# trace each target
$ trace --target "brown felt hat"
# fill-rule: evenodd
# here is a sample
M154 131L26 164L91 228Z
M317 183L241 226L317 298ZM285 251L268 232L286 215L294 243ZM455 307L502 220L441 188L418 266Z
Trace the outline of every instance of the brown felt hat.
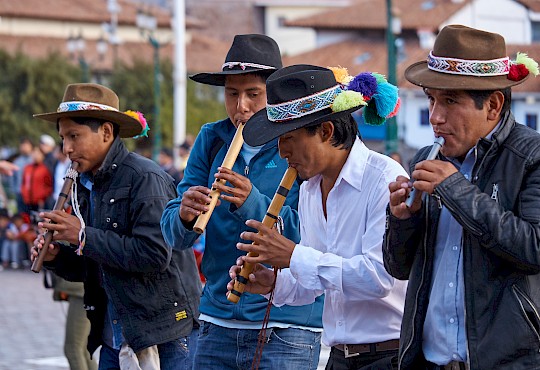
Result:
M112 90L102 85L89 83L76 83L67 86L61 103L56 112L38 114L34 114L34 117L55 123L61 118L70 118L87 117L105 120L119 125L119 137L133 137L142 133L147 127L146 121L143 118L141 123L141 114L134 112L128 112L129 114L119 111L119 98Z
M450 25L443 28L437 36L432 50L426 61L417 62L408 67L405 72L406 79L412 83L421 87L446 90L499 90L519 84L525 81L530 75L518 77L518 80L509 79L509 72L512 64L507 55L505 41L501 35L480 30L460 25Z

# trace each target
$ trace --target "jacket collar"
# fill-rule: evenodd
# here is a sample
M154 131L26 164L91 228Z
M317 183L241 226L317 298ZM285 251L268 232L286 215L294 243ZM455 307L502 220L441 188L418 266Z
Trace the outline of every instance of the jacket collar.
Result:
M492 134L491 140L483 138L479 140L478 146L480 150L487 151L491 147L494 153L503 142L507 139L515 125L515 120L513 115L509 110L501 119L501 123L497 131Z
M120 138L116 137L107 154L103 162L93 178L93 183L97 180L109 178L127 156L129 152ZM86 174L91 178L92 178L91 172Z

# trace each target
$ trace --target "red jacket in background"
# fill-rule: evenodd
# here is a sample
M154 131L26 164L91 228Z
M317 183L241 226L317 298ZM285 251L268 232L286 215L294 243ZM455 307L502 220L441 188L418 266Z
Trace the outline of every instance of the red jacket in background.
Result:
M46 200L53 192L53 181L52 176L47 167L42 163L40 164L30 164L24 167L22 179L21 190L22 197L25 204L43 206Z

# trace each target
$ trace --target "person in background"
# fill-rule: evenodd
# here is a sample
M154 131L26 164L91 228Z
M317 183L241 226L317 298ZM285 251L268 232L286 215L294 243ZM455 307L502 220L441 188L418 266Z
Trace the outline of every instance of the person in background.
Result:
M44 155L44 160L43 162L49 170L52 176L54 172L54 167L56 163L55 151L57 147L56 141L50 135L44 134L40 136L39 143L39 147Z
M174 162L173 154L171 148L162 148L158 158L158 162L161 168L172 177L175 181L175 185L178 185L182 177L182 173L175 167Z
M6 237L2 249L2 262L4 268L10 267L13 269L21 268L23 257L27 255L27 251L29 247L29 243L34 239L36 235L22 213L17 213L11 217L9 224L5 233Z
M427 59L410 65L404 73L408 81L423 88L429 102L429 119L435 136L445 140L437 158L426 160L431 147L421 148L411 163L411 178L399 176L389 185L390 197L384 248L384 264L392 277L409 281L401 332L399 365L402 370L419 370L466 369L475 370L540 369L540 134L526 126L517 123L511 112L511 87L526 81L533 74L538 74L538 64L520 52L514 62L508 57L504 38L500 35L460 25L448 25L441 30ZM409 207L405 202L413 187L417 190Z
M252 115L266 106L266 78L282 67L280 49L274 40L264 35L236 35L220 72L198 74L190 77L196 82L224 87L225 106L229 118L203 126L192 148L182 182L177 188L178 197L168 203L162 217L161 225L165 239L174 249L190 248L199 236L193 229L197 216L208 209L210 188L214 186L221 192L221 203L216 206L206 227L205 246L202 267L206 280L200 307L202 323L194 368L203 370L242 369L251 368L258 347L258 336L266 314L267 300L259 295L245 294L236 306L226 299L230 265L242 254L235 248L240 239L240 233L247 228L244 222L251 218L259 219L263 218L287 167L286 161L280 158L276 139L265 145L255 147L244 144L231 170L221 167L228 149L239 126L245 124ZM322 296L313 303L296 307L286 306L271 308L266 341L260 362L260 369L316 369L320 351ZM295 183L288 196L280 215L283 221L285 236L298 241L299 229L297 206L299 185ZM212 185L216 179L226 180L227 184Z
M13 173L10 179L11 188L11 192L15 194L15 198L17 203L17 212L29 212L24 202L22 197L21 188L23 177L23 172L25 167L33 162L32 155L34 145L29 138L23 138L20 140L18 154L13 160L13 164L19 169L15 170L12 169Z
M44 163L44 155L39 147L34 147L32 153L32 162L24 167L21 188L21 193L23 201L28 212L41 210L45 208L48 198L53 194L53 183L52 174Z
M55 158L56 162L54 167L53 176L54 188L52 197L54 201L56 201L65 181L65 176L67 171L71 164L71 161L67 155L63 151L63 143L61 142L59 146L55 150Z
M153 161L128 151L121 139L145 134L148 129L146 121L140 112L118 110L119 98L110 88L96 84L79 83L68 85L57 112L35 115L55 125L63 142L63 150L73 162L78 163L76 182L77 193L72 197L73 215L61 210L40 213L44 220L38 226L54 232L53 243L43 248L44 239L41 234L35 241L32 255L35 259L39 249L46 253L44 266L67 280L84 282L84 303L91 326L87 348L91 355L101 345L99 364L101 369L124 369L123 362L145 369L181 370L190 369L198 331L198 308L201 286L192 249L174 250L164 242L159 225L160 218L167 201L175 196L174 180Z
M8 229L10 221L10 217L7 209L3 208L0 208L0 259L2 262L2 264L0 264L0 270L1 272L4 268L4 257L3 253L4 243L7 238L6 233ZM7 262L8 262L9 265L9 259Z

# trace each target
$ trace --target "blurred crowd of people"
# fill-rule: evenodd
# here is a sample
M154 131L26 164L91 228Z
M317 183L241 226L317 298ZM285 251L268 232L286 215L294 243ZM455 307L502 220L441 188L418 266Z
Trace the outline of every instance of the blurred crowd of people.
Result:
M52 209L64 182L64 176L70 164L69 158L64 154L61 142L57 143L55 139L49 135L45 134L40 136L37 146L30 138L22 138L16 151L1 161L4 167L0 175L0 271L7 268L16 269L24 268L30 265L29 249L38 232L37 225L39 211ZM194 139L192 135L188 135L184 143L174 148L166 147L162 148L158 159L159 165L179 183L183 177L183 173ZM202 256L202 251L198 251L199 260ZM175 149L178 153L176 162L175 160Z

